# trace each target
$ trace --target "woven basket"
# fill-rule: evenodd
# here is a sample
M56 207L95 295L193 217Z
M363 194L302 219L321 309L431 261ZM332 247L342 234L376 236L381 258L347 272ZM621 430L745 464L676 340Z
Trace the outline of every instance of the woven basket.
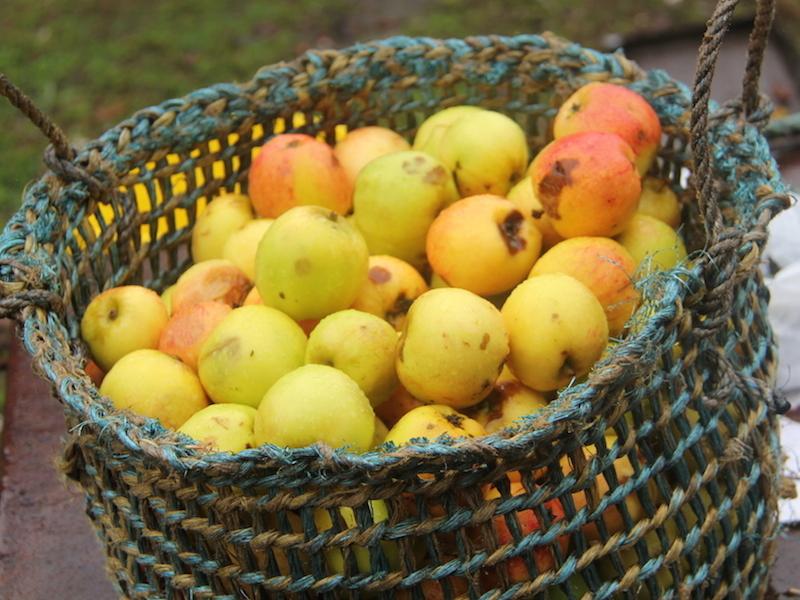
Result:
M246 85L216 85L138 112L75 154L53 128L46 161L51 171L25 191L24 203L0 239L0 308L18 322L25 346L64 407L69 431L63 469L86 490L86 511L105 545L108 571L123 597L189 599L349 597L501 599L531 597L755 598L763 595L774 554L777 516L779 449L773 397L775 351L766 315L768 297L758 267L768 222L789 200L759 127L767 114L757 101L758 68L773 12L772 2L760 1L743 100L707 112L711 72L735 2L721 1L701 50L694 101L687 88L660 71L644 72L620 54L603 54L551 36L485 37L442 41L399 37L338 50L309 52L297 60L264 68ZM424 118L447 105L476 104L511 115L526 131L533 150L545 145L556 109L572 91L590 80L626 84L646 97L657 111L667 138L654 169L683 190L685 237L693 259L686 266L647 280L643 303L630 334L607 353L586 380L563 390L542 415L513 430L476 440L434 443L356 456L321 446L289 450L267 445L235 454L200 454L154 420L115 410L83 372L87 353L79 337L79 318L93 295L122 283L141 283L161 291L187 267L191 226L206 201L222 191L245 190L252 151L275 131L300 131L334 140L339 126L385 125L410 137ZM385 499L389 518L375 520L369 501ZM319 531L313 514L328 508L333 527ZM620 482L614 462L626 461L634 475ZM512 495L510 479L520 478L526 493ZM483 491L492 482L501 497L486 500ZM512 539L501 543L497 515ZM352 507L355 519L346 521L338 507ZM330 566L332 552L343 558L340 570ZM616 431L617 442L604 444L607 429ZM539 529L523 528L535 514ZM553 514L554 499L563 509L563 517Z

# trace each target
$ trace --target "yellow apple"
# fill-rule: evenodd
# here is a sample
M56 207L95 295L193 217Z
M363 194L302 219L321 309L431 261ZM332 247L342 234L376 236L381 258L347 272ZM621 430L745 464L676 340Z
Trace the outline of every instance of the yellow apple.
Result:
M204 390L194 372L179 360L156 350L148 349L141 349L128 354L120 359L105 376L99 390L101 394L110 398L116 408L130 410L142 416L159 419L164 426L175 429L184 424L190 417L208 404Z
M193 265L181 275L175 285L175 289L172 295L172 312L175 313L185 306L206 301L215 301L234 306L240 305L251 288L251 284L246 275L230 261L223 259L213 259Z
M129 285L109 289L95 297L89 304L81 320L81 336L88 346L93 358L104 371L108 371L119 359L133 351L141 349L154 349L158 347L159 339L169 317L164 303L157 293L141 286Z
M455 288L444 288L429 291L419 297L411 307L398 347L396 363L397 373L402 384L411 394L423 401L462 408L474 405L490 392L509 352L508 339L500 312L488 301L466 290Z
M608 341L608 324L602 305L588 288L573 277L561 274L545 274L527 280L516 287L503 306L502 314L510 342L509 368L521 382L537 391L549 391L557 389L588 372L601 355Z
M216 326L201 347L198 363L198 372L204 387L215 403L237 403L256 407L270 388L279 378L303 364L305 355L306 337L299 325L280 311L264 306L255 305L234 309Z
M256 258L256 285L264 304L281 310L296 320L320 319L330 314L351 306L367 278L369 254L363 236L336 212L317 206L298 206L282 214L265 233L259 245Z
M198 217L192 232L191 248L193 261L197 263L208 260L222 258L224 245L231 234L253 219L253 211L248 197L240 194L225 194L212 200L205 209Z
M161 299L165 306L167 310L168 315L172 315L172 297L175 288L175 284L174 284L167 287L161 294Z
M531 220L542 235L542 250L548 249L564 239L555 229L540 201L535 195L532 182L529 175L518 182L507 194L507 199L513 203L525 216Z
M637 265L637 270L647 272L668 270L673 268L687 256L685 245L676 231L659 219L643 214L636 214L628 225L616 239L630 253Z
M674 229L678 228L681 223L681 203L667 181L653 177L645 177L642 182L642 191L637 212L654 217L664 222Z
M458 412L449 406L432 404L416 408L405 414L390 430L385 439L385 443L392 443L397 446L406 445L419 438L425 438L431 442L443 435L446 435L453 439L479 437L486 434L484 428L476 421Z
M334 313L322 319L309 335L305 358L306 364L325 364L340 370L352 378L369 398L374 407L386 400L396 387L397 381L394 365L398 334L390 324L375 315L351 309Z
M254 219L238 230L230 234L223 249L223 257L237 266L248 278L252 283L255 279L255 261L258 246L265 232L272 225L273 219Z
M178 428L178 432L182 433L194 439L206 449L210 451L230 452L235 453L255 446L253 429L256 411L253 407L237 404L213 404L202 409L190 417L183 425Z
M454 123L465 116L475 114L484 110L476 106L463 105L446 108L435 113L426 119L420 126L415 136L413 144L413 150L425 152L435 156L438 152L439 145L447 129Z
M283 447L298 448L322 442L333 448L345 448L357 452L368 451L373 441L375 423L374 414L368 398L354 381L342 372L329 366L312 364L300 367L281 377L268 391L259 405L255 425L255 435L258 445L268 443Z

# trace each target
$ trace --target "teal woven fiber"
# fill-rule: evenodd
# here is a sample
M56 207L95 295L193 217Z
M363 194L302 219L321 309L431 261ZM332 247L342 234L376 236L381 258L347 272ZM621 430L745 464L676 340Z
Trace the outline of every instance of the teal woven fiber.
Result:
M70 433L64 469L86 489L88 513L106 545L109 572L126 598L353 597L368 593L389 597L518 598L540 593L552 598L611 597L758 597L765 588L775 533L779 451L775 419L769 409L774 383L774 349L766 312L768 297L757 269L769 219L785 206L785 189L762 133L729 111L711 121L714 173L728 230L720 247L706 244L695 200L682 186L683 170L691 167L688 145L689 90L660 71L643 72L620 54L604 54L549 36L528 35L444 40L398 37L335 51L310 52L295 61L266 67L244 85L219 84L138 112L84 147L74 161L117 190L102 199L90 198L87 186L49 174L25 190L23 205L0 237L0 278L7 285L26 273L25 287L53 291L65 305L26 308L21 333L25 346L63 404ZM410 136L424 117L447 105L476 104L508 113L524 127L534 150L548 141L547 124L570 92L592 79L627 84L651 101L668 136L655 170L683 193L690 262L641 283L645 300L630 334L614 346L586 379L569 387L541 414L516 429L470 441L446 440L359 455L320 446L289 450L268 445L235 454L201 454L155 421L113 409L86 377L78 320L91 298L103 289L133 281L163 290L189 265L186 251L198 205L221 191L245 190L251 150L263 143L253 126L271 132L276 118L290 124L287 129L333 137L336 125L382 124ZM385 500L391 518L374 522L369 501ZM335 527L320 532L313 514L328 509ZM328 552L343 551L345 568L337 573L325 559ZM371 570L362 574L353 551L357 546L367 553ZM513 539L500 544L494 518L503 519ZM337 511L340 506L353 507L356 524L348 527ZM634 473L622 481L614 465L626 460ZM517 472L526 493L512 494L511 472ZM486 501L481 490L492 482L501 497ZM527 532L520 523L534 513L540 528ZM150 211L137 212L137 193L149 199ZM564 518L553 517L545 507L557 500ZM306 125L290 126L295 112L306 114ZM559 466L567 456L575 468L565 476ZM553 564L541 565L535 558L544 549ZM398 551L395 563L385 544ZM175 215L186 210L187 225ZM607 429L617 437L606 445ZM595 445L590 457L580 448Z

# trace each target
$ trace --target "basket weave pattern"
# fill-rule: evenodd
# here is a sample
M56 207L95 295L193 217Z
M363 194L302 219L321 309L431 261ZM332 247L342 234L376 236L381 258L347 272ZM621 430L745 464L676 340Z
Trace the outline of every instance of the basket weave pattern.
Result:
M410 137L425 117L448 105L475 104L510 115L524 128L534 151L548 141L548 124L565 98L586 81L607 81L631 86L655 106L667 138L656 168L678 186L690 166L689 91L660 72L643 72L621 55L601 54L550 35L447 40L396 38L335 51L312 52L295 61L262 69L249 84L213 86L139 112L91 143L73 161L91 178L67 184L68 161L51 160L53 171L26 191L24 205L7 227L0 244L3 291L30 292L21 330L25 345L64 406L70 432L63 467L85 490L89 515L106 547L109 572L126 598L175 598L360 597L370 592L384 597L518 598L546 591L549 598L574 598L576 580L599 599L615 597L690 598L760 597L774 553L779 455L776 422L771 410L775 354L766 312L768 297L757 266L770 218L785 206L784 189L762 134L731 111L711 120L713 177L726 230L712 251L707 247L703 219L690 190L685 191L685 234L694 262L646 282L643 306L629 336L613 346L586 380L565 389L543 414L515 430L478 440L436 443L356 456L322 447L289 450L267 446L232 455L199 453L156 422L112 409L82 371L86 355L79 336L79 318L91 298L103 289L130 282L163 290L187 267L191 226L208 199L223 191L243 191L253 151L274 131L299 131L335 139L337 126L385 125ZM390 519L373 523L369 500L385 499ZM612 464L622 457L633 466L634 476L620 484ZM502 514L514 540L501 545L492 519ZM325 556L333 548L344 552L344 572L331 571ZM549 548L556 564L541 571L531 550ZM334 528L318 532L313 511L328 508ZM523 533L519 518L533 509L541 528ZM361 574L353 547L368 548L370 571ZM511 496L509 473L517 472L528 494ZM357 526L348 528L337 508L353 507ZM555 521L545 505L560 500L566 516ZM482 488L494 483L502 497L486 501ZM524 581L515 581L511 567L514 560L524 568ZM606 447L605 430L614 429L618 441ZM587 456L580 447L593 445L597 454ZM622 525L609 530L609 513ZM568 476L561 472L566 460L574 467Z

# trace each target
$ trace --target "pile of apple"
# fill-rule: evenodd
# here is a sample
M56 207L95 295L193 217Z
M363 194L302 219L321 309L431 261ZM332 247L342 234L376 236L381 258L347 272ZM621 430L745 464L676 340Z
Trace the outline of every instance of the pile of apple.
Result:
M194 439L199 450L235 452L267 443L289 448L321 443L360 452L439 438L477 437L513 426L520 418L543 410L559 389L585 377L613 339L623 335L640 298L634 280L657 269L670 269L687 256L679 234L681 203L667 182L648 175L662 138L658 117L644 98L621 86L593 82L572 94L553 121L553 140L530 161L525 133L513 120L499 113L465 105L441 110L422 123L411 146L397 133L377 126L351 130L334 148L306 134L283 134L272 137L259 151L249 171L249 196L228 193L213 199L198 218L192 234L193 265L162 294L134 285L111 288L93 299L82 318L81 332L94 360L86 369L114 405L154 419ZM633 466L623 457L614 465L621 483L633 474ZM534 511L520 512L524 532L539 528ZM552 565L553 555L545 550L534 557L540 569ZM512 539L504 519L496 521L501 544ZM620 517L609 516L607 527L612 532L623 526ZM374 519L386 519L386 507L376 501ZM631 515L642 514L633 494L628 502ZM549 506L553 519L564 517L560 504ZM512 495L526 491L519 480L512 482ZM354 524L353 512L341 509L346 522ZM496 488L485 490L487 499L500 496ZM599 540L593 524L584 533Z
M282 134L272 137L259 151L249 171L249 195L227 194L215 198L198 218L191 237L194 263L162 296L137 285L110 289L91 300L80 327L96 365L91 366L101 390L116 406L148 416L195 439L201 449L234 452L266 443L297 448L318 442L362 452L389 441L398 446L420 439L475 437L511 426L521 417L542 410L560 388L586 376L612 339L622 335L639 299L633 280L644 273L673 266L687 255L676 228L680 223L680 201L667 183L647 175L662 138L658 116L642 97L619 85L592 83L580 89L562 105L553 123L554 139L530 161L525 133L513 120L499 113L470 106L450 107L431 116L419 127L412 147L397 133L377 126L352 130L334 148L306 134Z

